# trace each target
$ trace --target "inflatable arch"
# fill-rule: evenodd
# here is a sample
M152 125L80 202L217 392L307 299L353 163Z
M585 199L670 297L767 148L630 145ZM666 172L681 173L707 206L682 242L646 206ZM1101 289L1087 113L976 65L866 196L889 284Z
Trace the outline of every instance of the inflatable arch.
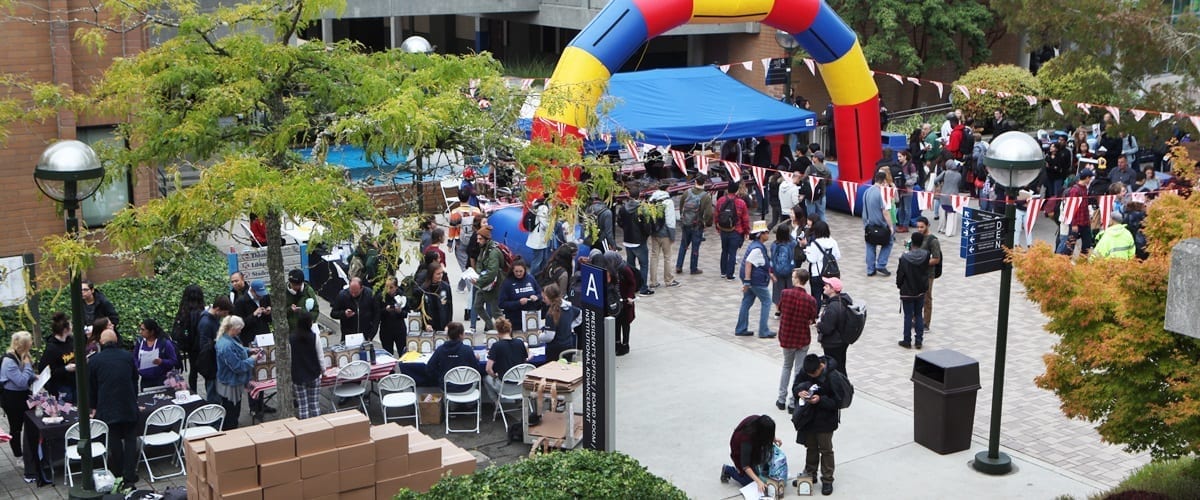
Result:
M588 123L610 77L645 41L686 23L757 22L789 32L820 65L822 77L833 102L840 179L858 182L870 179L881 153L878 91L856 35L823 0L611 0L572 41L564 51L547 87L545 95L533 121L532 137L549 141L555 135L580 134L580 127ZM548 106L549 101L563 104Z

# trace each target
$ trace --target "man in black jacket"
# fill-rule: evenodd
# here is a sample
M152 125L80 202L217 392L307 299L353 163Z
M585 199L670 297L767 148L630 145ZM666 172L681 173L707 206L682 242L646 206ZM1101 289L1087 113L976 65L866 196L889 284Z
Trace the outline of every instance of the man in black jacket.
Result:
M100 290L96 289L93 283L89 280L83 280L81 288L83 301L84 315L84 325L91 325L96 318L108 318L112 324L114 332L119 325L119 317L117 312L112 304Z
M132 353L120 348L116 333L109 330L100 335L101 350L88 360L92 402L96 405L92 417L107 423L109 430L108 443L111 463L118 467L126 486L133 486L137 481L137 427L138 417L136 380L137 372Z
M377 319L376 304L371 289L363 284L361 278L353 277L347 289L340 291L331 306L331 317L339 320L343 341L346 335L357 333L361 333L365 335L366 340L373 340L377 327Z
M256 336L262 334L267 334L271 332L271 310L270 297L263 281L256 279L251 282L245 294L238 298L234 305L234 314L244 319L245 326L239 336L243 345L249 346Z
M649 261L648 236L643 230L640 202L641 189L637 187L630 187L629 192L629 198L619 207L617 216L624 235L624 244L627 261L641 277L641 286L637 293L644 296L652 295L654 292L649 289L648 284Z
M844 375L836 370L837 362L832 357L809 354L804 359L802 370L794 379L792 391L796 396L797 406L793 414L793 423L797 433L797 443L805 445L807 451L804 472L816 481L819 465L823 496L832 494L835 468L832 440L833 432L838 429L840 421L840 408L849 391L849 384Z
M915 325L916 334L915 346L918 350L922 348L925 321L923 315L924 297L929 285L930 259L930 252L923 248L924 236L921 232L911 234L910 249L899 258L896 276L896 284L899 289L904 319L903 338L899 343L900 347L908 348L913 347L912 331Z
M848 307L854 303L848 294L843 293L843 286L840 278L823 278L824 287L823 292L825 305L817 324L818 340L824 353L837 361L833 366L845 376L846 354L849 343L843 333L846 321L846 315L850 313Z

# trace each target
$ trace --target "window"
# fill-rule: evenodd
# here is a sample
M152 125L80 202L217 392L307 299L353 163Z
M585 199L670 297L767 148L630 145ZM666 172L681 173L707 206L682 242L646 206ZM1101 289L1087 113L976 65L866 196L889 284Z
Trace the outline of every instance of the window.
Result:
M107 180L94 195L81 203L83 224L89 228L101 227L111 220L117 212L133 204L131 169L127 166L110 164L105 164ZM125 147L115 135L115 126L102 126L98 127L78 128L77 139L94 147Z

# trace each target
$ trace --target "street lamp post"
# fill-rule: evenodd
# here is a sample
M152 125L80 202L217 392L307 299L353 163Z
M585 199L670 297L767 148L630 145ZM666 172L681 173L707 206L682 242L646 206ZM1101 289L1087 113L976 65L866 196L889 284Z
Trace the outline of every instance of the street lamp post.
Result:
M1037 178L1046 163L1038 140L1018 130L998 135L993 141L983 160L990 176L1001 186L1005 188L1005 213L1002 228L1002 245L1011 251L1014 241L1016 207L1012 200L1017 196L1018 189L1031 183ZM991 475L1007 474L1012 471L1011 457L999 451L1000 430L1012 272L1012 263L1007 260L1002 264L997 321L997 330L992 402L988 449L976 454L972 467L977 471Z
M34 175L37 186L48 197L63 204L66 217L66 230L73 237L78 234L78 220L76 214L80 202L92 196L99 187L104 175L104 168L92 148L86 144L75 140L66 140L53 144L45 150L35 169ZM81 269L71 269L72 278L71 289L73 347L76 367L76 404L79 414L79 439L77 447L81 463L82 482L70 491L70 498L98 498L92 473L93 468L91 448L90 415L91 406L85 341L82 322L83 314L83 303L81 289Z
M435 48L428 40L421 36L414 35L407 38L401 43L400 49L402 52L414 54L431 54L435 52ZM415 182L415 186L417 198L417 213L423 213L424 209L424 203L423 184L424 180L423 163L423 155L417 151L416 168L413 178Z
M789 104L794 104L793 100L792 77L792 67L796 50L799 46L799 43L793 35L783 30L777 30L775 34L775 38L778 45L786 50L786 55L785 87L784 94L785 101Z

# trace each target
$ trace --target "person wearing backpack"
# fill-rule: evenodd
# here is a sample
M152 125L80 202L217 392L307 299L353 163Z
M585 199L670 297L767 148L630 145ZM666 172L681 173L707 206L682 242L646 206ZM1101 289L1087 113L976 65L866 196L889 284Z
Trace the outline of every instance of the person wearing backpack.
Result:
M234 306L227 296L218 296L210 307L201 314L198 325L197 352L193 368L205 379L206 399L209 403L221 404L221 400L217 392L217 367L215 346L219 329L222 319L231 314Z
M664 184L660 184L659 188L651 194L650 201L657 209L662 210L663 217L655 223L655 231L650 234L648 241L650 248L650 275L653 279L661 262L663 282L655 280L649 287L656 288L660 286L675 287L680 285L671 271L670 257L672 253L671 246L675 237L675 232L678 224L676 211L674 203Z
M929 282L930 252L922 248L924 236L921 232L911 234L909 250L900 256L897 266L896 281L901 300L904 320L903 337L898 345L907 349L913 347L921 349L923 344L924 324L923 312L924 298ZM915 340L911 333L915 327Z
M826 201L826 194L830 183L833 177L832 173L825 164L825 154L819 150L817 145L812 154L812 163L805 172L805 176L815 176L820 180L812 194L812 203L810 204L813 212L818 216L820 220L825 221ZM811 149L815 145L809 145ZM809 182L805 178L803 182Z
M646 231L647 227L644 223L646 209L639 200L641 193L640 187L633 186L629 187L629 197L618 209L617 217L623 233L623 245L625 249L626 259L636 270L641 281L638 292L641 296L648 296L655 293L648 288L649 268L649 254L648 247L649 235Z
M690 274L695 275L702 274L702 270L698 268L699 250L702 240L705 227L713 225L714 214L712 197L704 188L707 179L705 175L695 174L693 187L684 193L681 199L680 217L677 226L681 230L681 235L674 272L678 275L683 273L684 256L690 248Z
M824 221L817 220L812 223L812 238L804 249L805 259L809 265L810 282L809 282L811 294L816 300L819 308L825 303L823 291L824 286L823 277L840 278L840 268L838 264L841 254L837 241L831 237L829 225Z
M781 313L779 309L781 293L785 290L793 287L792 272L795 266L795 255L798 242L792 237L790 223L779 225L775 227L775 240L771 247L771 271L774 277L772 289L772 302L776 307L775 317L779 317Z
M501 251L492 238L492 226L483 226L476 233L476 239L481 248L475 267L479 276L473 284L476 288L473 310L475 316L483 319L485 332L494 329L494 316L501 311L498 304L500 287L503 277L501 262L504 258ZM470 328L475 329L474 320Z
M752 239L743 257L740 272L740 277L743 283L742 290L743 295L735 328L735 336L749 336L755 333L748 330L748 321L749 311L755 300L759 301L761 310L758 333L759 338L774 338L775 334L770 332L768 324L771 297L768 286L777 279L771 272L771 260L765 244L769 234L766 221L755 221L751 231Z
M746 237L750 235L750 225L747 204L738 197L739 184L731 181L727 187L725 196L721 197L716 203L716 225L720 234L721 242L720 270L723 277L728 280L733 280L736 269L736 255Z
M852 387L834 357L808 354L804 359L801 373L796 376L792 386L792 393L797 397L797 407L792 417L793 425L797 432L797 443L805 446L807 450L804 470L801 474L812 477L815 485L819 473L823 495L832 495L835 468L832 438L840 423L840 410L849 406L853 391Z
M838 278L822 278L824 299L826 304L817 323L818 340L825 355L837 360L835 369L848 376L846 369L846 353L850 342L846 333L847 322L851 313L850 308L853 302L849 295L844 293L842 281Z

